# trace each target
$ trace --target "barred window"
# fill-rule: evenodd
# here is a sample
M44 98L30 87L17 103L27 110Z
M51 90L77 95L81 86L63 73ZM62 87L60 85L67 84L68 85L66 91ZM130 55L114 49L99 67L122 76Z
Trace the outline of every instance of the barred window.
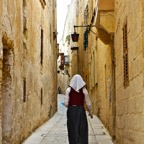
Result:
M128 36L127 31L127 23L126 23L123 28L123 59L124 73L124 84L123 82L125 89L129 84L129 78L128 63L128 45L127 34Z

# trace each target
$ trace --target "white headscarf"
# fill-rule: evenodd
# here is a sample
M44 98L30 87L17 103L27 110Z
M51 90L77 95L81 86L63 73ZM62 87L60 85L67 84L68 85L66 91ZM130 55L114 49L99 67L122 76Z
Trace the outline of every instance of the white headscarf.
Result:
M80 75L77 74L73 76L70 82L70 87L72 87L75 91L79 92L80 89L84 86L85 86L86 83L85 83Z

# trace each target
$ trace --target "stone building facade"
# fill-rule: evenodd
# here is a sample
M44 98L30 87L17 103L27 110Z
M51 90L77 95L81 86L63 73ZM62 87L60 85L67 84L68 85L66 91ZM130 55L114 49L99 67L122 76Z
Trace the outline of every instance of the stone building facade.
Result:
M0 90L0 124L1 122L0 131L0 139L1 143L6 144L17 144L22 142L29 135L39 126L50 118L56 111L57 81L56 71L57 67L56 58L57 49L56 34L57 33L56 26L56 0L33 0L29 1L25 0L1 0L0 3L0 80L1 85Z
M115 0L115 46L116 68L116 111L117 115L116 128L116 138L118 144L144 144L144 127L143 123L144 119L144 76L144 38L144 0L130 1L126 0L126 1L119 0Z
M114 46L113 48L114 43L113 39L114 29L114 1L112 0L108 2L105 0L94 1L96 0L89 1L85 0L86 1L77 1L73 0L73 3L76 4L75 14L76 20L73 24L79 27L76 27L76 32L79 33L79 39L77 44L79 48L77 52L77 73L81 74L85 81L86 81L90 96L92 101L93 111L94 114L98 115L103 122L106 126L112 136L115 137L115 123L116 119L115 106L115 101L114 86L115 88L114 79L114 62L113 64L114 56L113 52ZM76 65L72 65L73 68Z
M144 75L143 61L144 55L144 46L143 42L144 34L144 0L131 1L127 0L126 1L120 0L105 0L79 1L73 0L73 4L75 4L75 15L76 19L73 23L73 25L83 26L86 25L90 26L88 30L88 35L86 35L86 27L80 27L76 28L76 32L80 34L79 36L77 56L77 73L81 74L86 82L92 102L93 108L93 113L97 114L106 126L110 133L113 137L117 144L144 144L143 133L143 118L144 108L143 104L144 96L144 89L143 85L144 81L143 79ZM73 67L75 66L71 65Z
M96 81L92 81L92 85L91 83L92 88L91 93L92 91L92 95L96 97L93 101L95 102L94 106L95 110L95 113L98 115L105 125L113 138L115 139L116 131L116 114L115 107L116 101L115 96L115 70L114 59L115 61L114 52L114 0L107 1L105 0L100 0L95 3L95 6L96 14L92 14L96 17L95 22L97 31L96 34L97 34L96 39L96 48L93 52L92 60L96 61L91 63L95 63L90 66L93 68L95 64L95 67L93 71L91 71L92 77L94 76Z

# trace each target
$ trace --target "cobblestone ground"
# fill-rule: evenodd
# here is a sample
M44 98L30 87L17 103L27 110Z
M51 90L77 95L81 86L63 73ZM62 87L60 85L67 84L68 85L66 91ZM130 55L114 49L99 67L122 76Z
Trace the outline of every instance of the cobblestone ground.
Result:
M44 124L33 133L28 139L23 142L23 144L69 144L68 142L68 138L66 120L67 122L66 115L66 108L62 107L58 100L58 111L48 122ZM95 115L93 119L92 119L88 116L87 115L89 130L89 144L113 144L113 143L110 136L104 126L101 122ZM62 95L59 95L61 102Z

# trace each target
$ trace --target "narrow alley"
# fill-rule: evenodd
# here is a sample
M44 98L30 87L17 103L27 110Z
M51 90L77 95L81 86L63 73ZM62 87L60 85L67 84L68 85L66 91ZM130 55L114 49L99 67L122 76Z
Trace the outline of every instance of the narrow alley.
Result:
M58 97L58 110L50 120L44 124L39 128L26 140L25 140L23 144L69 144L68 141L67 131L66 116L66 109L64 106L60 105L61 101L62 100L64 96L59 94ZM88 120L89 130L89 144L113 144L113 143L109 134L106 129L102 123L98 118L99 117L94 116L92 120L89 116L87 116Z
M73 141L73 134L78 134L77 132L73 133L74 125L76 120L77 123L83 122L80 129L82 132L80 140L88 143L88 128L89 130L89 144L144 144L144 0L0 0L0 144L68 144L68 135ZM86 107L90 116L95 115L92 120L88 115L88 113L86 118L84 107L80 110L83 112L84 117L77 113L72 118L68 110L68 129L70 134L67 133L67 110L65 106L72 108L82 108L78 106L87 106ZM71 87L70 82L74 75L78 75L83 79L81 87L75 83ZM70 93L75 93L72 98ZM66 102L63 102L64 94ZM87 127L87 119L89 124Z

